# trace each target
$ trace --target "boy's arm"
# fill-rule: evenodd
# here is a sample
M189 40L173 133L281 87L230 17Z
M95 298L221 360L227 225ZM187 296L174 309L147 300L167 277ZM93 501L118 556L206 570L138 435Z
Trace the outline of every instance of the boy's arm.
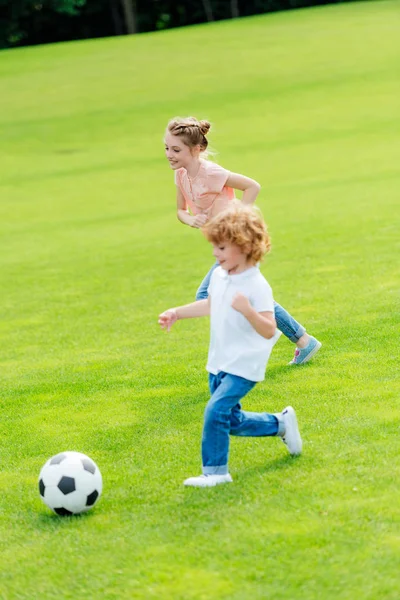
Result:
M185 305L170 309L159 315L158 321L161 327L169 331L172 326L177 320L189 318L193 318L207 316L210 314L210 296L207 299L198 301Z
M210 316L210 296L207 299L196 301L192 303L175 308L178 320L182 319L199 317L206 316Z
M268 340L274 336L276 329L276 323L273 312L268 311L262 312L257 312L251 305L247 297L240 293L237 293L233 299L232 303L232 307L239 312L246 318L256 331L260 335Z
M245 315L247 319L259 335L267 339L271 338L275 335L276 329L276 323L273 312L265 312L257 313L251 306L251 310L248 315Z
M229 187L243 191L242 202L246 204L250 204L254 203L258 195L261 188L260 184L256 181L243 175L235 173L230 173L227 180L225 185Z

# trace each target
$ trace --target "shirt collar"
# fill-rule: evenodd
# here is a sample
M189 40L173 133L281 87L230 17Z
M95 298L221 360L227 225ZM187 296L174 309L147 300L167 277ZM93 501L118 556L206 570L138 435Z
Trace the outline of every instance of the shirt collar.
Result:
M255 273L259 271L259 266L257 265L252 267L251 267L242 272L237 274L229 275L228 272L221 267L221 275L222 279L234 282L238 282L248 278L249 277L253 276Z

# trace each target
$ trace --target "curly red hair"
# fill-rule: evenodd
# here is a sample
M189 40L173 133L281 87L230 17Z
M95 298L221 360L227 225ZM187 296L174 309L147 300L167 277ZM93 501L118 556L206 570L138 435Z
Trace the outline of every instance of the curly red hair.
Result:
M252 260L256 263L262 260L263 256L270 251L271 245L271 240L267 228L260 211L254 207L246 205L240 202L235 202L228 208L220 213L204 226L203 231L207 239L212 243L217 245L226 242L232 243L240 248L242 252L246 254L248 259Z

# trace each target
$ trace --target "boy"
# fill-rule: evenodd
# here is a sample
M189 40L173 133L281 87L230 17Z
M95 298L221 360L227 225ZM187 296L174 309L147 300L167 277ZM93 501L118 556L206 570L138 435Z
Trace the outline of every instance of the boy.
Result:
M280 436L292 455L300 455L302 444L294 408L288 407L278 414L244 412L239 401L259 382L263 380L269 356L280 333L276 328L272 290L256 265L270 249L270 241L265 224L256 209L242 204L234 205L219 214L204 227L204 233L213 246L213 253L220 266L213 272L209 287L209 297L205 300L167 310L159 316L159 325L169 331L176 320L211 315L211 335L207 366L211 396L205 410L202 443L203 475L185 480L184 485L198 487L210 487L232 481L228 468L229 435L246 436Z

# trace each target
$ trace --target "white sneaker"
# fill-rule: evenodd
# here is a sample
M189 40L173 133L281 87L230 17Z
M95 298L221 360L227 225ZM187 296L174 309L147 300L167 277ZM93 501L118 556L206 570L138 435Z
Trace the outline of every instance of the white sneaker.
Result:
M192 477L185 480L184 483L185 486L200 487L213 487L219 484L228 483L232 482L232 478L230 474L217 474L201 475L196 477Z
M295 456L300 454L302 450L302 442L297 422L296 414L294 410L290 405L283 410L281 414L283 422L284 422L285 430L282 436L282 440L287 447L290 454Z

